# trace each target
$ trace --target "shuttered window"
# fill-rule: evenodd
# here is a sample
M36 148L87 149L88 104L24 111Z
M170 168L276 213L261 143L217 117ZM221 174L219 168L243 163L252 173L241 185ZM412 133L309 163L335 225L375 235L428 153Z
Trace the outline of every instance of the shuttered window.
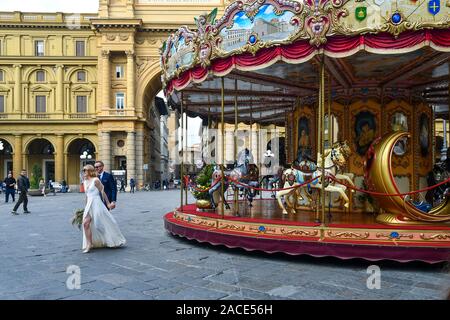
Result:
M76 56L82 57L80 56L85 56L85 41L76 41Z
M46 111L46 96L36 96L36 113L45 113Z
M76 102L77 110L78 113L86 113L87 111L87 96L79 96L75 97L77 98Z

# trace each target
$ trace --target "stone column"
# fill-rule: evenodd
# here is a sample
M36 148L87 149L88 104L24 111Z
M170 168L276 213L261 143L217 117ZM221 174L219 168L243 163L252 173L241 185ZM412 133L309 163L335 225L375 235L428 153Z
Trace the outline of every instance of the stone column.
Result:
M58 65L56 66L57 70L57 78L56 99L56 113L63 113L64 107L64 66L62 65Z
M102 132L101 134L100 141L101 139L100 148L100 158L95 160L100 160L104 163L106 172L107 171L111 171L112 170L111 161L111 132L107 131L108 132Z
M12 66L14 67L14 75L15 73L14 82L15 80L14 87L14 113L21 113L22 111L22 85L21 80L22 82L21 75L21 65L16 64L16 65Z
M134 52L130 50L131 51L126 51L127 59L127 93L126 102L127 100L126 107L127 109L134 110L135 106L134 95L135 97L135 71L134 56Z
M55 181L60 182L64 179L64 135L57 135L56 141L55 160Z
M136 147L135 145L136 153L136 180L137 186L142 187L144 184L144 176L143 172L144 158L144 133L143 131L140 131L136 132Z
M20 173L23 168L22 155L22 136L20 135L15 135L14 149L13 162L13 169L14 177L18 177Z
M68 153L66 152L64 152L64 180L66 180L66 183L69 184L69 180L68 163ZM78 183L80 181L77 181L77 185ZM72 183L73 185L73 182Z
M127 144L126 142L127 149L126 154L127 160L126 158L127 164L127 184L129 184L129 182L130 178L134 178L136 182L136 134L133 132L128 132L127 135Z
M111 83L111 79L110 62L109 51L107 50L103 50L102 53L102 77L103 81L102 88L102 111L106 111L110 109L110 101Z

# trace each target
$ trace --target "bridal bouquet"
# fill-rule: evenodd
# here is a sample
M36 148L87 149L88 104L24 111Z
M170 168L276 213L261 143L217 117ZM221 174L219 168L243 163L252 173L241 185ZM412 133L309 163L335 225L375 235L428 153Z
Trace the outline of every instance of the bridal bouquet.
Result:
M81 230L82 223L84 211L84 209L76 209L73 216L71 221L73 226L79 226L77 227Z

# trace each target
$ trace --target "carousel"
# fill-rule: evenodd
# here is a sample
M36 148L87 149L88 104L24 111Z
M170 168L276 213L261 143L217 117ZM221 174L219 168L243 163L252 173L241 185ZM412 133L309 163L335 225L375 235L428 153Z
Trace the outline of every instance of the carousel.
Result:
M196 30L182 26L165 41L161 50L162 80L166 96L172 108L191 117L202 117L205 128L201 156L202 170L197 177L183 179L179 206L165 216L165 227L171 234L216 245L268 252L282 252L293 255L332 256L344 259L359 258L370 260L422 261L434 263L450 260L450 158L436 153L434 119L449 119L450 41L450 2L441 0L313 0L295 1L273 0L232 1L219 18L216 10L195 18ZM180 159L181 176L185 175L185 156ZM188 191L198 199L195 203L188 203ZM186 121L181 120L181 129L186 129ZM182 134L181 145L187 144Z

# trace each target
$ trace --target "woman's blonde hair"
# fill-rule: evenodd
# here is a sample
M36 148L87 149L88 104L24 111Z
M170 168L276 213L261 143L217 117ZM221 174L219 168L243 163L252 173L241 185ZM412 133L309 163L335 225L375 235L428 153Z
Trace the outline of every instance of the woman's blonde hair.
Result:
M97 174L94 168L95 167L89 164L83 167L83 171L86 171L87 176L90 177L97 177Z

